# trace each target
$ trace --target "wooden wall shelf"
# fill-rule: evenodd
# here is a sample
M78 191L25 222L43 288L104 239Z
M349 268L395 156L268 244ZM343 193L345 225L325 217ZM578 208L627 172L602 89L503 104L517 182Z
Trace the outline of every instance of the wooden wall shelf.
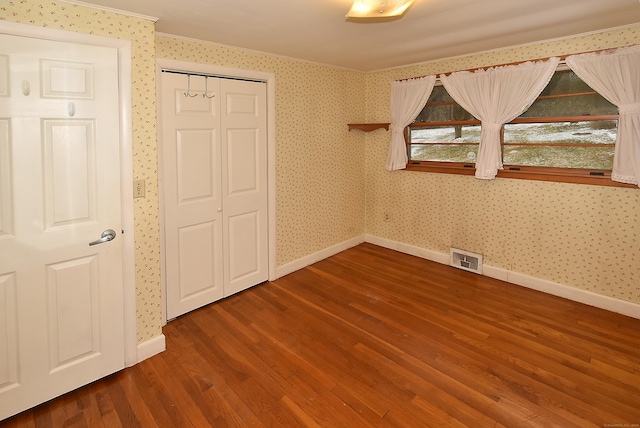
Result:
M365 124L348 124L348 130L350 131L353 129L362 130L360 131L369 132L378 129L382 128L386 130L389 130L390 123L367 123Z

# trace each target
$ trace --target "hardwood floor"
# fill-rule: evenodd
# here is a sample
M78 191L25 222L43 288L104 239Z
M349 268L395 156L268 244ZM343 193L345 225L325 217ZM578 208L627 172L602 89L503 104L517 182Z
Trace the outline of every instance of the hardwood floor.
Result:
M271 283L266 283L181 317L166 325L167 351L137 365L0 423L4 427L223 427L237 426L314 427L365 427L376 426L423 427L461 426L478 427L640 427L640 321L371 245L363 244Z

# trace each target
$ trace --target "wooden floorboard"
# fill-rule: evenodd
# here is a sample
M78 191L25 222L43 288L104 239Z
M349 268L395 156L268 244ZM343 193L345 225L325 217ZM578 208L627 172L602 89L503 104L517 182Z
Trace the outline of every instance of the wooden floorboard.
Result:
M640 320L634 319L364 243L273 282L263 284L173 320L164 329L168 351L0 423L2 427L266 427L615 427L640 427Z

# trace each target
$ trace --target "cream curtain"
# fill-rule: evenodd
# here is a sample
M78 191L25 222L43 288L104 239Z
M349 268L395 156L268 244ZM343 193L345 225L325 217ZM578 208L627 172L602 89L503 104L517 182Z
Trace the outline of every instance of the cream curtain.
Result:
M619 110L618 130L614 156L614 161L611 178L616 181L626 183L640 185L640 45L627 48L621 48L611 52L592 53L570 56L566 60L567 65L585 82L609 101L617 106Z
M410 124L422 110L432 91L436 80L436 75L407 80L391 82L391 130L392 132L390 146L386 165L386 169L390 171L406 168L408 160L407 152L404 137L404 128Z
M483 123L476 166L476 179L494 179L498 170L503 168L500 141L500 132L502 125L514 119L528 109L549 82L559 63L559 58L551 58L546 61L524 63L516 65L491 68L484 70L455 72L448 76L441 75L440 79L448 92L455 101Z

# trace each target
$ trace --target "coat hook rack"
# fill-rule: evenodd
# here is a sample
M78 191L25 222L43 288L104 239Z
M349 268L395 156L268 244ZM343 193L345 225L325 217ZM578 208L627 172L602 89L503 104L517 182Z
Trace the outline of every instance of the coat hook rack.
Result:
M213 94L210 96L208 94L208 76L205 76L205 93L204 91L203 97L208 98L210 99L215 97L215 93L211 93Z
M198 95L196 94L191 94L190 87L190 74L187 74L188 80L188 87L187 92L186 92L183 94L187 97L195 97Z

